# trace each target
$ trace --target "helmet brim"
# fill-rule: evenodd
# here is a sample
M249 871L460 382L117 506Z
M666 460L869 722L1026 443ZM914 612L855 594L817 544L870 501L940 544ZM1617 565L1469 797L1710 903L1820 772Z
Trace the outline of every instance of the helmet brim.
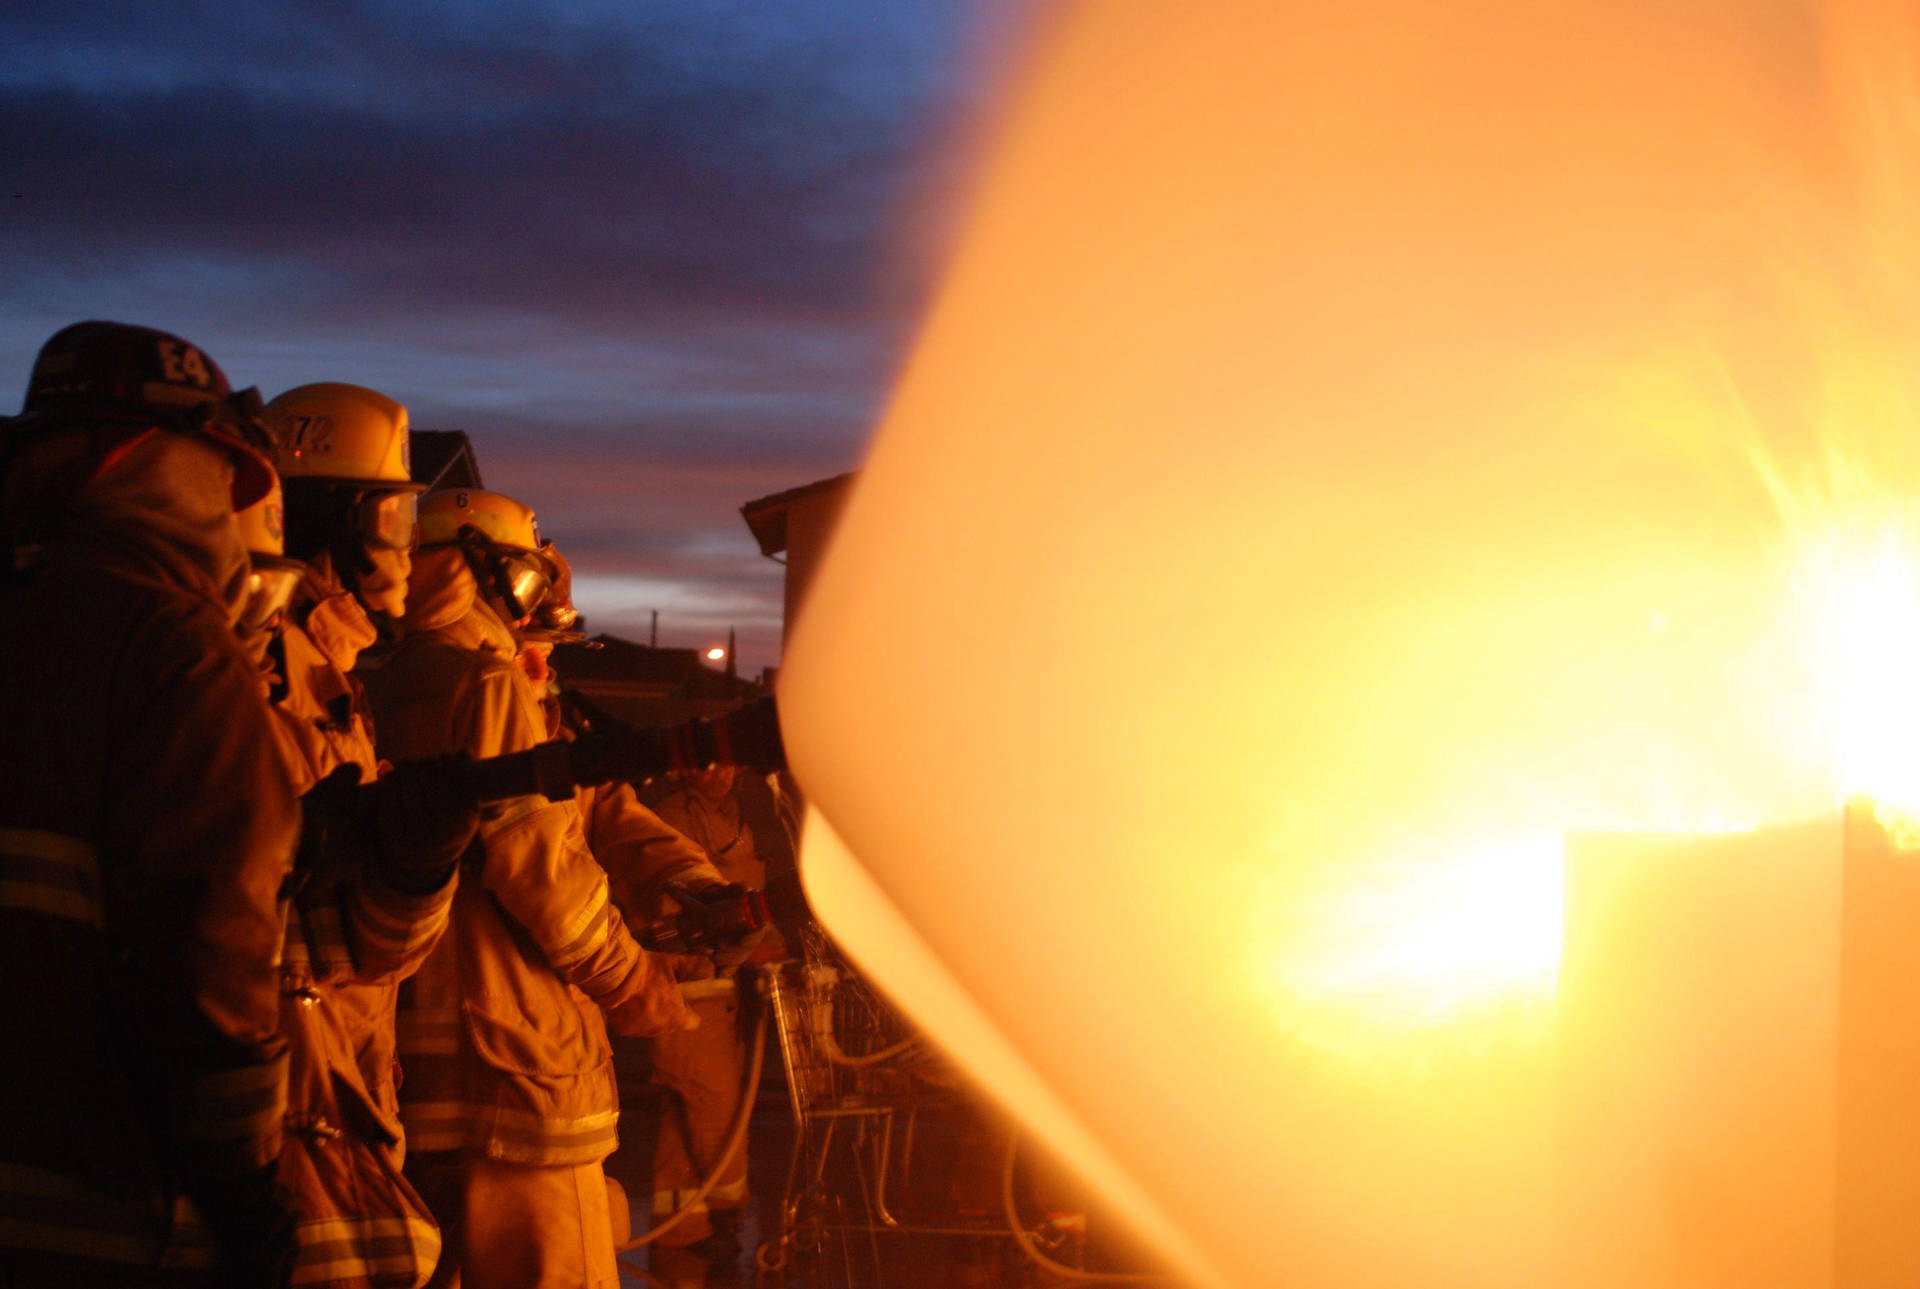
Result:
M273 464L265 454L233 433L213 423L194 431L198 436L213 442L228 450L234 462L234 476L232 490L232 507L237 512L263 500L274 487L277 477Z
M238 512L264 499L275 485L277 473L269 457L237 434L211 422L184 432L214 444L228 453L234 464L234 476L231 492L232 509ZM36 433L63 428L103 423L133 426L150 425L169 430L155 417L121 413L83 412L63 409L51 413L36 408L10 417L0 417L0 436L22 433Z

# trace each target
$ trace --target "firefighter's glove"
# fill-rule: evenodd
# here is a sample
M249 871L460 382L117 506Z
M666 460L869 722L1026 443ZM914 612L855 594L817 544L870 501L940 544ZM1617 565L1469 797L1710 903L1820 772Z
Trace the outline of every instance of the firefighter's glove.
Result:
M679 918L683 926L690 925L692 933L682 938L708 951L714 974L727 975L749 960L765 936L766 926L755 926L746 901L746 889L739 884L697 880L667 883L666 891L681 907Z
M424 896L440 889L450 878L461 857L474 840L479 824L479 802L466 777L464 757L451 756L400 763L363 791L367 799L365 818L382 874L389 883L402 892Z
M186 1186L203 1222L220 1251L224 1285L287 1289L292 1283L298 1249L296 1230L300 1216L291 1192L276 1180L276 1165L233 1177L195 1178Z
M677 955L643 952L621 993L625 996L604 1008L608 1021L619 1033L631 1037L653 1037L672 1032L697 1028L700 1022L683 1000L675 974Z

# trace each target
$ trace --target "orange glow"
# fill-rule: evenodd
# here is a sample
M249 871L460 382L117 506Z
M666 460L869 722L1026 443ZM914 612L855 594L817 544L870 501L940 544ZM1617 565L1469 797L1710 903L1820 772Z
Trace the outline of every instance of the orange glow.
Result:
M807 850L838 876L812 893L835 935L1198 1285L1609 1285L1610 1212L1578 1211L1581 1268L1553 1265L1564 1236L1548 1206L1564 843L1570 833L1726 833L1821 815L1852 793L1920 810L1920 241L1920 38L1895 4L1673 3L1305 6L1226 0L1194 6L1085 3L1062 11L1006 112L956 252L790 646L781 684L790 755L824 821Z
M705 653L705 657L710 661L718 662L724 660L727 655L725 648L717 647L710 647Z

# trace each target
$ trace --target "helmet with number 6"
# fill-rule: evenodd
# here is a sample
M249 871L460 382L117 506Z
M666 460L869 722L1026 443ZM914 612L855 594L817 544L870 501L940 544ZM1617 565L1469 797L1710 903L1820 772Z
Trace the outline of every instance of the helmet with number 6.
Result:
M509 496L477 489L454 489L430 493L420 500L418 542L421 549L458 545L466 551L469 563L485 591L498 599L510 623L520 621L532 613L546 597L554 580L554 568L545 553L546 542L540 536L534 510Z
M418 545L423 548L458 543L463 529L471 527L495 545L525 551L536 551L546 545L539 533L535 512L524 504L503 494L476 489L449 489L428 494L420 502Z

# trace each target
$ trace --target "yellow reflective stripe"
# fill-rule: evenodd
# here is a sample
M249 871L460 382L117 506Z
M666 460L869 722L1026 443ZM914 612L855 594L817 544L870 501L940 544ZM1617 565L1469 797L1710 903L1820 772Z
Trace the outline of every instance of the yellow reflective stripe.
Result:
M437 1010L430 1011L403 1011L396 1017L396 1045L401 1055L457 1055L462 1024L460 1012Z
M588 899L583 907L584 921L575 924L578 928L569 940L557 948L548 951L549 960L555 968L564 972L568 967L589 957L608 942L617 912L609 905L606 884L598 883L593 897Z
M0 907L54 916L99 928L102 924L98 854L89 842L64 834L38 829L0 828Z
M683 1000L689 1002L698 1001L713 997L730 996L737 994L737 983L731 975L704 979L680 982L678 988Z
M670 1215L685 1207L696 1213L708 1212L708 1205L704 1198L693 1202L697 1187L678 1190L657 1190L653 1192L651 1211L656 1218Z
M286 1110L288 1057L283 1054L270 1063L180 1079L175 1093L174 1126L180 1140L198 1142L223 1141L266 1136L279 1124Z
M708 1203L717 1206L733 1207L745 1200L747 1193L747 1178L743 1176L732 1181L715 1184L708 1193Z
M20 1164L0 1163L0 1248L26 1248L56 1254L124 1264L153 1264L162 1250L158 1213L108 1197L60 1173Z
M472 1113L470 1108L465 1102L443 1102L422 1101L402 1104L400 1116L410 1151L437 1151L461 1149L467 1144Z
M552 1119L526 1112L490 1106L475 1108L473 1138L490 1157L517 1162L547 1164L584 1163L604 1158L617 1144L617 1110L573 1119Z
M441 1249L441 1233L431 1223L413 1218L338 1218L300 1224L297 1233L300 1249L292 1280L296 1284L322 1283L339 1280L407 1278L410 1283L423 1279L437 1263Z
M488 1107L478 1116L490 1125L526 1139L538 1137L545 1139L589 1136L613 1131L617 1124L618 1110L610 1110L570 1119L544 1116L531 1112L502 1107Z
M369 883L355 891L356 930L362 938L389 954L405 955L439 936L449 921L453 883L430 896L412 897Z

